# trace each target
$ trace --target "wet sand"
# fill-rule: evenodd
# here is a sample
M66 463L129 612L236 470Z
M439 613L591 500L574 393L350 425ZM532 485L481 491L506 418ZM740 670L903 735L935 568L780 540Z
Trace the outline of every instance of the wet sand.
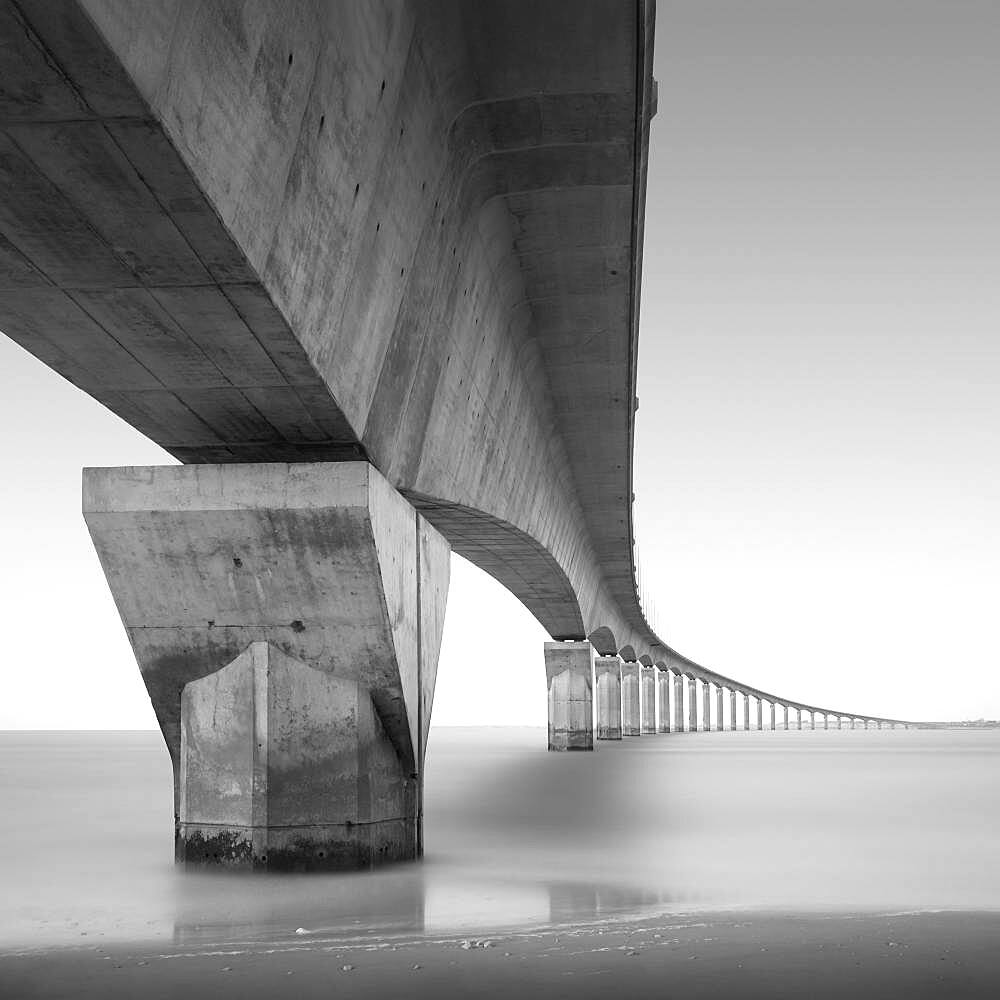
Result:
M0 956L0 994L6 998L157 998L392 997L520 997L574 998L643 996L823 998L829 997L994 998L1000 995L1000 914L960 912L802 915L741 913L672 915L503 934L491 938L403 937L334 940L305 933L247 947L165 948L161 945L97 946Z

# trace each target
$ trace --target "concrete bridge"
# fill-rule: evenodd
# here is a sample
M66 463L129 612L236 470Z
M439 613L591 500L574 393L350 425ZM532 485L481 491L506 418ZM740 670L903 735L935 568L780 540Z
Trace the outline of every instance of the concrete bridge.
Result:
M761 728L790 724L883 724L893 721L801 704L716 674L669 649L648 626L636 592L632 512L632 445L648 130L657 99L651 74L654 6L642 0L503 0L366 0L122 3L109 0L0 0L0 330L181 460L181 467L85 470L84 513L174 762L178 860L272 867L353 867L420 854L422 768L448 584L449 548L467 557L513 591L556 641L546 645L551 748L593 749L595 738L698 728L711 725L711 688L720 727L725 690Z

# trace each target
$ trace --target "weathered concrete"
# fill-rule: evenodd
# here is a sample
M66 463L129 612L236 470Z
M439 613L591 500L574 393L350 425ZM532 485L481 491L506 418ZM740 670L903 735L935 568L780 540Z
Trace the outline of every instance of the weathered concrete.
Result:
M723 687L718 684L715 685L716 693L716 731L724 731L724 708Z
M174 765L177 858L182 861L273 868L352 868L418 856L420 850L422 765L430 718L448 583L449 553L447 542L366 462L94 469L84 472L84 515L138 662Z
M772 701L770 704L770 725L771 731L776 731L776 704Z
M763 700L758 697L756 702L757 712L757 730L762 732L764 728L763 719Z
M734 732L737 728L737 693L736 689L730 689L730 729Z
M641 664L636 661L625 661L622 665L622 700L623 704L622 721L623 736L641 736L641 710L640 706Z
M743 692L743 727L744 731L750 731L750 696L747 692Z
M788 705L783 705L783 712L784 720L783 718L784 725L783 727L785 731L789 731L789 709Z
M594 751L596 737L596 712L594 694L594 650L589 641L544 642L544 653L548 693L548 750L553 751Z
M689 675L687 679L688 715L688 732L698 732L698 693L697 686L698 682L696 678Z
M640 733L644 735L654 735L657 730L657 709L656 702L657 690L656 667L643 665L640 674Z
M605 740L621 740L623 735L622 724L623 705L622 700L622 664L619 656L600 656L595 659L595 667L597 710L597 738Z
M636 592L632 521L632 454L648 130L655 108L652 0L578 0L572 6L519 0L469 5L461 0L214 4L205 0L148 6L99 0L0 0L0 181L0 330L187 464L369 460L453 545L516 594L555 639L592 640L599 653L665 664L703 680L730 681L669 649L646 623Z
M682 674L675 671L673 674L673 697L674 719L674 731L679 733L685 731L684 696L684 680Z
M711 698L710 683L707 681L702 681L702 726L704 731L711 731L712 727L711 722Z
M671 672L665 668L659 668L657 672L657 681L658 715L657 732L663 734L670 733L672 722L671 689L672 685L671 678Z

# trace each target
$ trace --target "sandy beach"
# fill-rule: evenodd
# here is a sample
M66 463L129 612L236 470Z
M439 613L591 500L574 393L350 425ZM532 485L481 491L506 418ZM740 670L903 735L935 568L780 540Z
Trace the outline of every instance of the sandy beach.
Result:
M1000 992L1000 913L956 912L798 915L751 912L671 915L471 938L433 936L330 939L302 933L247 947L235 945L169 949L161 945L97 946L0 956L0 994L7 998L159 998L386 997L513 997L582 998L614 996L783 997L992 998Z

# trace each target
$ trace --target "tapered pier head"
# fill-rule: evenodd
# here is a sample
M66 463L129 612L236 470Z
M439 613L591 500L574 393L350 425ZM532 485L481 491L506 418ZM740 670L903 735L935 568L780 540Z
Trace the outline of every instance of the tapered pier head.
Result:
M604 740L622 740L622 660L617 656L600 656L595 658L595 685L597 705L597 738Z
M657 670L655 666L649 665L642 665L640 673L640 732L644 735L654 735L657 731Z
M543 643L548 693L548 750L553 751L594 751L596 738L595 669L595 650L588 640L579 641Z
M657 673L657 688L658 706L657 733L670 733L672 724L671 703L671 674L669 670L660 667Z
M628 737L641 735L641 709L640 704L641 673L642 665L637 661L622 661L622 729L623 735Z
M445 541L367 462L342 463L213 465L84 470L84 515L143 676L174 766L176 857L180 863L275 869L346 869L416 858L422 851L422 771L447 594L450 549Z

